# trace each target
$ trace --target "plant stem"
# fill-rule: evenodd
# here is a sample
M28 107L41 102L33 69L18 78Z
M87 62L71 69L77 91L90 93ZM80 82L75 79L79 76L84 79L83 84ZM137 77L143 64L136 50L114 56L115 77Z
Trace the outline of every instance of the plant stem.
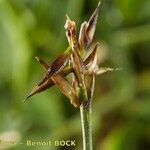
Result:
M80 106L81 122L82 128L83 144L83 150L92 150L92 135L91 120L91 101L87 100L89 101L83 101L81 105Z

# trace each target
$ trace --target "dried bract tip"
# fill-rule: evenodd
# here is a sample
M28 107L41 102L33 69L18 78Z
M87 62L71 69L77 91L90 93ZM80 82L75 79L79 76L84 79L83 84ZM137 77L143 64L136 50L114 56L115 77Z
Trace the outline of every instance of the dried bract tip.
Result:
M96 73L97 75L102 74L108 72L119 71L123 69L121 68L114 68L106 67L102 67L104 68L100 68Z
M39 84L40 85L46 81L47 79L51 78L51 76L58 73L62 71L68 62L71 54L71 50L69 46L68 48L64 53L64 54L59 55L53 62L49 68L48 67L47 72L43 79Z
M75 22L70 19L68 15L66 15L66 19L67 17L66 22L64 26L65 29L68 30L75 28L76 25Z
M37 57L35 57L38 62L47 70L50 66L47 62L40 58L36 56Z
M90 38L90 41L91 43L95 32L97 22L99 11L99 5L101 4L98 4L98 5L91 17L88 22L87 28L87 32L86 30L89 40Z
M90 93L89 97L92 101L93 93L94 95L95 82L95 76L94 72L91 76L90 89Z
M29 94L25 100L25 101L31 97L32 96L46 90L52 86L54 85L54 83L51 79L50 77L49 79L48 79L44 82L41 84L40 84L34 88L30 94Z
M96 27L98 17L100 2L99 2L97 6L97 7L94 12L90 18L88 22L85 22L81 25L79 37L79 43L81 51L83 49L84 49L88 48L90 45L93 39Z
M88 59L85 59L84 63L86 67L88 73L95 72L98 70L98 55L99 43L96 43L96 44L93 49L91 53L87 58Z
M69 17L67 15L67 19L64 28L65 26L66 31L66 35L70 46L71 46L72 50L78 50L78 43L76 35L76 25L74 21L71 21Z
M101 4L101 0L98 2L97 8L99 8Z
M87 48L89 43L91 43L89 41L89 37L88 39L86 32L87 26L87 22L86 21L82 23L80 29L79 37L78 42L79 42L80 50L83 51Z
M56 85L61 90L63 94L67 96L70 100L71 104L72 104L76 107L78 107L80 105L80 101L79 101L76 93L73 87L72 86L64 76L60 74L59 74L52 76L52 79Z
M72 62L74 71L77 77L79 83L82 83L85 70L85 67L83 62L78 53L79 52L74 51L72 55Z

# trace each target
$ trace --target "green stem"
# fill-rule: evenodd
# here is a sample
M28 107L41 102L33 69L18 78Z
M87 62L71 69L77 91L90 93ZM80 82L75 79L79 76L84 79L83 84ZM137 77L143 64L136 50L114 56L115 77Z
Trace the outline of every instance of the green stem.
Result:
M92 135L91 120L91 101L83 101L80 107L81 121L82 128L83 144L83 150L92 150Z

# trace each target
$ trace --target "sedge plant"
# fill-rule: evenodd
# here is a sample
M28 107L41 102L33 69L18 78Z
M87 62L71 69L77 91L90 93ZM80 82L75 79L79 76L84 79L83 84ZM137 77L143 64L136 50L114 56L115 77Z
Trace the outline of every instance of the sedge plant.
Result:
M100 45L98 42L94 44L93 48L89 55L88 54L89 49L91 49L92 42L94 35L96 27L99 12L100 2L99 2L94 12L88 21L84 21L81 25L79 35L77 38L76 23L73 21L66 14L66 21L65 25L66 35L69 44L68 48L53 61L50 65L42 59L36 56L37 61L45 68L46 72L45 76L44 76L42 81L36 86L26 99L26 100L32 96L36 94L46 90L55 85L56 85L65 96L69 98L71 104L75 107L80 109L81 123L82 127L83 145L83 150L92 150L92 138L91 115L91 109L95 84L95 76L109 71L118 70L111 68L103 68L99 67L98 62L98 52ZM71 74L71 83L66 77Z

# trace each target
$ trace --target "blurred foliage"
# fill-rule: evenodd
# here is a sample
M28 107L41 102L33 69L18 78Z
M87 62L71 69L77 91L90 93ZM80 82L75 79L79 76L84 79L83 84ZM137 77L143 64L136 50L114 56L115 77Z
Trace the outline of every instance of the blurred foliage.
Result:
M80 119L79 110L72 107L68 100L55 87L43 93L33 97L26 103L22 103L28 93L37 83L43 74L40 66L34 59L35 55L46 59L50 62L67 47L67 42L64 27L66 13L77 22L78 29L82 20L87 20L97 4L97 0L84 1L86 0L0 0L0 95L0 137L4 135L25 143L29 139L40 141L64 139L76 139L77 147L32 147L33 150L44 149L58 149L81 150L82 144ZM95 38L101 43L100 58L101 66L122 67L122 71L105 74L97 77L95 92L95 97L93 103L93 111L92 115L93 127L94 150L146 150L150 149L150 64L150 1L146 0L142 1L138 0L103 0ZM10 149L21 150L28 149L24 143Z

